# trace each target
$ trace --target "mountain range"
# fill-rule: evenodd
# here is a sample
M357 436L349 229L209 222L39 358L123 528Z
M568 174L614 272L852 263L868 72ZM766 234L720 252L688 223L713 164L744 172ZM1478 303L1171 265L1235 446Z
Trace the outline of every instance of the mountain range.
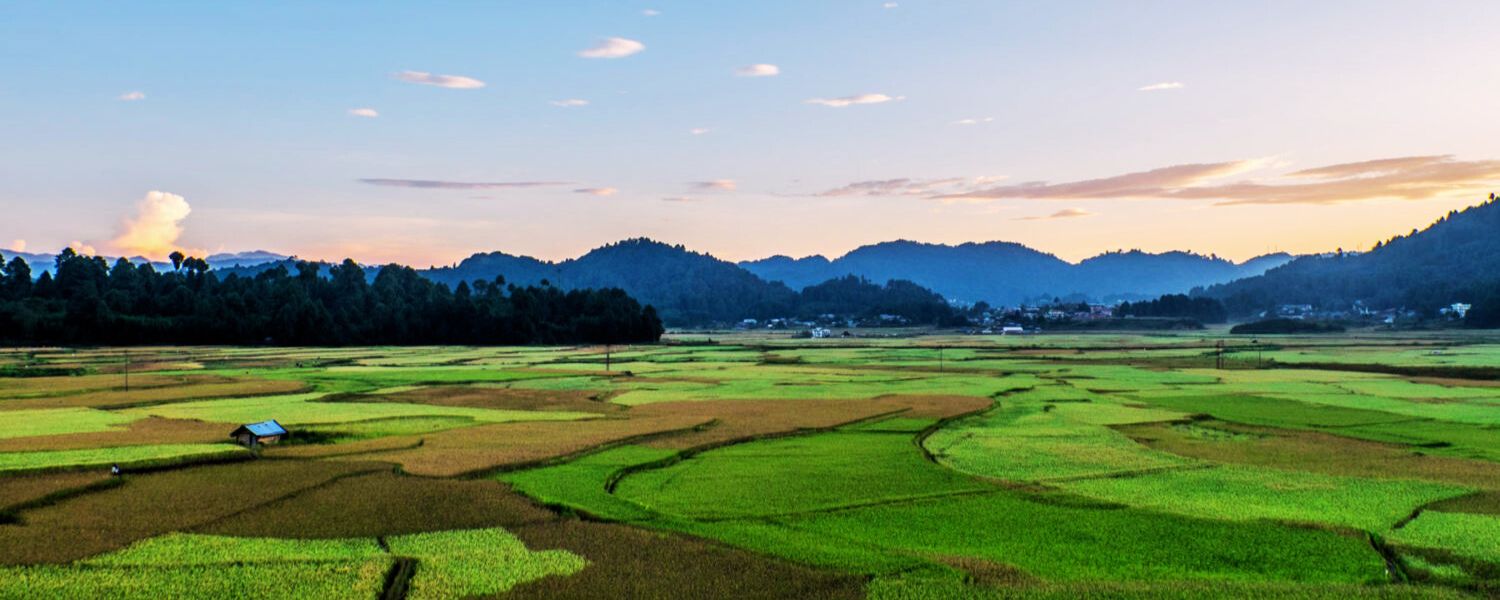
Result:
M1195 290L1196 294L1220 298L1234 314L1244 314L1282 304L1307 304L1326 309L1349 309L1357 302L1371 308L1405 307L1430 313L1455 303L1472 305L1479 319L1489 319L1492 313L1500 321L1500 220L1500 201L1492 195L1489 201L1462 211L1453 211L1426 228L1382 242L1368 252L1338 253L1302 257L1257 276Z
M1105 253L1075 264L1017 243L992 242L945 245L901 240L864 246L833 260L818 255L799 259L777 256L739 264L767 281L780 281L796 289L845 275L856 275L879 281L902 278L929 288L952 300L1013 305L1042 298L1069 297L1107 301L1145 299L1260 274L1293 259L1286 253L1270 254L1239 263L1216 257L1183 252L1148 253L1137 250Z

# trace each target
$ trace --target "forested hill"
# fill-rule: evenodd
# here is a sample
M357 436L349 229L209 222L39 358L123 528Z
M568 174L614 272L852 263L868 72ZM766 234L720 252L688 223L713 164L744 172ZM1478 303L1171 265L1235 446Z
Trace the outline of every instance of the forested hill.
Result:
M55 269L33 279L31 266L19 256L9 261L0 275L0 343L24 345L51 344L240 344L319 345L470 344L552 344L654 342L664 331L656 312L616 288L562 291L556 288L504 286L482 281L450 287L424 278L411 268L395 265L381 266L371 279L366 269L349 260L331 267L300 261L292 271L277 262L251 277L229 274L221 279L204 259L175 256L170 269L160 273L153 264L80 256L67 249L56 258Z
M1255 275L1291 260L1288 254L1271 254L1238 264L1221 258L1182 252L1155 254L1136 251L1106 253L1074 264L1019 244L1007 242L966 243L954 246L901 240L864 246L832 261L819 255L796 260L782 255L739 264L767 280L784 282L796 290L831 278L852 274L876 280L906 279L954 299L1015 305L1040 297L1081 295L1096 299L1150 298L1169 293L1183 293L1193 288Z
M1500 326L1500 204L1492 195L1489 201L1466 210L1452 212L1424 230L1398 236L1366 252L1304 257L1258 276L1207 288L1196 293L1221 299L1232 313L1242 315L1284 304L1310 304L1325 308L1347 308L1357 300L1372 308L1406 307L1429 312L1459 301L1475 305L1469 319L1478 326Z
M500 253L476 254L456 266L425 271L424 275L436 281L456 284L460 281L493 280L497 275L512 283L539 284L544 281L564 289L614 287L626 290L642 302L655 306L667 323L688 324L737 321L749 317L786 316L794 310L796 293L784 285L763 280L736 265L705 254L643 238L623 241L598 248L578 258L554 263Z

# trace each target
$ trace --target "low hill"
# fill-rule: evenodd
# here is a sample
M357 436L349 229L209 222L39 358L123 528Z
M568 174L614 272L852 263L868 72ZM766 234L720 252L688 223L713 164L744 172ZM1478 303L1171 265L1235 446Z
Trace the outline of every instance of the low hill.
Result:
M1372 308L1406 307L1431 312L1456 302L1473 303L1481 314L1500 300L1495 291L1500 282L1500 204L1491 195L1491 200L1465 210L1452 212L1425 229L1395 237L1366 252L1303 257L1261 275L1200 290L1196 293L1221 299L1233 314L1245 315L1285 304L1309 304L1326 309L1347 308L1358 301Z

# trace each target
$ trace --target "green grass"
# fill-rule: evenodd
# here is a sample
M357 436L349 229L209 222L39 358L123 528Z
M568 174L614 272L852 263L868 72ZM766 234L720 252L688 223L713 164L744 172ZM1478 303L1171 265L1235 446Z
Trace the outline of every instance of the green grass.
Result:
M606 487L611 477L624 468L649 463L675 455L678 451L627 445L592 454L557 466L503 474L497 477L519 491L546 504L569 506L599 517L623 521L653 518L652 514L634 503L607 492Z
M74 468L105 467L117 463L125 468L140 468L160 466L200 460L224 458L245 455L248 451L241 447L225 443L209 444L172 444L125 446L68 450L0 453L0 473Z
M1060 487L1079 494L1107 501L1198 517L1234 520L1270 519L1294 522L1327 524L1377 532L1385 531L1423 504L1465 494L1468 490L1458 486L1410 480L1375 480L1241 466L1216 466L1212 468L1171 470L1128 477L1087 479L1060 483Z
M89 433L117 429L137 419L137 417L88 408L60 408L56 409L41 409L0 411L0 439L79 433Z
M622 479L615 492L621 497L660 512L699 519L772 515L821 510L872 502L987 490L986 484L924 462L908 434L837 432L736 445L707 452L663 468L646 471Z
M121 412L135 416L152 416L231 423L243 423L274 419L285 425L315 425L407 417L467 417L475 421L489 423L524 421L554 421L592 418L598 415L580 412L504 410L386 402L322 402L325 393L303 394L188 402L131 409Z
M380 557L385 553L373 539L340 539L316 540L240 537L173 533L139 542L121 550L81 561L81 565L118 567L131 566L167 566L280 562L310 562L361 561Z
M297 436L308 433L318 436L324 436L338 440L355 440L404 435L416 435L474 425L476 421L471 417L463 416L424 416L422 417L399 417L350 422L330 425L317 425L301 427L297 432Z
M133 566L129 567L83 568L56 566L0 568L0 597L11 598L70 600L80 598L108 598L120 600L153 600L163 598L238 598L242 599L317 598L364 600L377 597L382 588L388 559L353 562L246 564L174 566L169 568Z
M1426 511L1400 529L1394 530L1385 536L1388 541L1398 545L1445 550L1459 556L1484 561L1500 567L1500 516Z
M415 558L420 562L407 597L414 600L459 598L502 593L518 584L548 576L566 576L581 570L588 563L583 558L563 550L530 551L518 538L500 528L415 534L391 537L387 541L390 551L398 556Z

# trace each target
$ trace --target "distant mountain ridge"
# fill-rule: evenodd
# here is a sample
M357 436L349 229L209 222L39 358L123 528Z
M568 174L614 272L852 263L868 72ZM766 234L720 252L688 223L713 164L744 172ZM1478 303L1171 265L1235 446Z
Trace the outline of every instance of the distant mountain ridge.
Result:
M767 280L783 282L796 290L835 277L853 274L874 280L907 279L953 299L1014 305L1042 296L1081 295L1097 299L1137 299L1154 297L1259 274L1292 260L1286 253L1265 255L1238 264L1218 257L1181 252L1154 254L1137 250L1105 253L1073 264L1052 255L1012 242L991 242L948 245L899 240L860 247L837 259L815 256L796 259L784 256L741 262L741 266Z
M1500 321L1500 230L1500 201L1492 195L1489 201L1461 211L1453 211L1426 228L1382 242L1369 252L1324 254L1300 258L1256 276L1205 288L1195 293L1221 299L1233 313L1242 314L1272 308L1280 304L1308 304L1327 309L1348 309L1357 301L1371 308L1405 307L1428 312L1456 303L1472 304L1479 319Z

